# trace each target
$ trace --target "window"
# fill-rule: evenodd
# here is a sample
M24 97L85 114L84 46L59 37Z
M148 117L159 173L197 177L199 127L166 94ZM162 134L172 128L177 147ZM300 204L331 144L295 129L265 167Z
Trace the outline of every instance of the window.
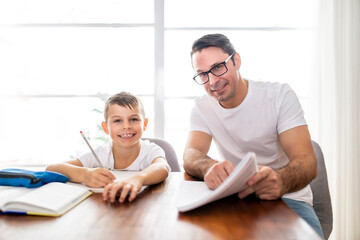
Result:
M143 101L150 121L145 136L165 138L174 146L180 161L186 140L190 112L194 98L205 93L202 87L194 83L190 55L191 46L194 40L205 34L219 32L228 36L242 57L241 73L243 77L256 80L288 82L299 96L306 114L313 111L311 85L315 82L314 27L316 16L316 3L312 1L261 0L251 1L228 0L222 1L205 0L193 1L150 0L116 1L109 0L53 1L40 0L28 1L10 1L0 0L0 79L1 83L0 94L0 143L2 147L0 162L48 163L69 160L87 148L78 132L84 131L94 146L102 143L104 135L99 128L104 102L109 95L122 91L129 91L139 96ZM313 119L306 115L311 131Z
M1 82L0 143L3 147L0 161L46 163L68 160L82 151L87 150L78 131L84 131L94 145L100 144L105 136L99 129L105 99L110 95L122 91L128 91L138 95L143 99L148 116L151 120L147 131L149 135L154 135L154 109L153 105L154 97L154 2L145 0L127 1L87 1L48 1L44 0L26 1L0 1L0 60L1 66L0 76ZM137 6L144 6L140 10Z

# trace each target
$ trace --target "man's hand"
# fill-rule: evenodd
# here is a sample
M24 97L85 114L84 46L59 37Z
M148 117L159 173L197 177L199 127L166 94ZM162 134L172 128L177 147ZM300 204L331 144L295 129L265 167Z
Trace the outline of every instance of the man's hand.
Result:
M215 164L211 167L209 168L204 177L204 180L206 184L209 188L213 190L217 188L230 174L234 169L235 167L232 162L225 160L227 161L220 162Z
M242 191L238 194L239 198L243 199L250 194L255 193L260 199L269 200L274 200L280 198L284 194L283 183L281 176L274 170L272 168L264 166L259 166L259 171L250 178L247 183L249 187Z

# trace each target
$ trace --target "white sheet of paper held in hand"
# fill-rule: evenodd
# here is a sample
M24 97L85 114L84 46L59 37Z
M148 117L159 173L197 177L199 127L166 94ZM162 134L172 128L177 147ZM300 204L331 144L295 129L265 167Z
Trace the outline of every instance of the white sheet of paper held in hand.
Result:
M252 152L248 152L243 158L237 165L232 172L219 187L214 190L208 188L204 181L183 181L180 188L180 192L178 201L177 206L178 211L185 212L196 208L219 199L226 197L244 190L247 186L246 182L252 175L256 173L258 169L256 161L256 155Z

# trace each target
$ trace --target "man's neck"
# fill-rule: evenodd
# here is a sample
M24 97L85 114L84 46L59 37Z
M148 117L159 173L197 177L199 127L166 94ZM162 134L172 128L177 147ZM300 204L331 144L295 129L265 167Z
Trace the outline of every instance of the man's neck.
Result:
M219 102L219 104L223 107L228 109L237 107L238 106L243 102L247 95L248 91L248 87L249 83L248 80L244 79L240 76L239 75L239 80L234 98L233 99L226 102Z

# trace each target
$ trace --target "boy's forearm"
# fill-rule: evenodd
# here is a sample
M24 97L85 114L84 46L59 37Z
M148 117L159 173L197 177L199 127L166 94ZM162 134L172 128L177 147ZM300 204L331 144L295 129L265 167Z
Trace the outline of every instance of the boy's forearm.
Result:
M51 165L46 168L46 171L51 171L56 172L62 174L66 176L70 179L71 182L83 183L84 182L85 174L86 169L83 167L76 166L66 163L62 163L58 164L55 164Z
M169 169L167 164L161 163L154 163L150 165L150 166L143 170L138 174L137 175L142 178L143 186L145 186L159 183L165 180L167 177L169 173Z

